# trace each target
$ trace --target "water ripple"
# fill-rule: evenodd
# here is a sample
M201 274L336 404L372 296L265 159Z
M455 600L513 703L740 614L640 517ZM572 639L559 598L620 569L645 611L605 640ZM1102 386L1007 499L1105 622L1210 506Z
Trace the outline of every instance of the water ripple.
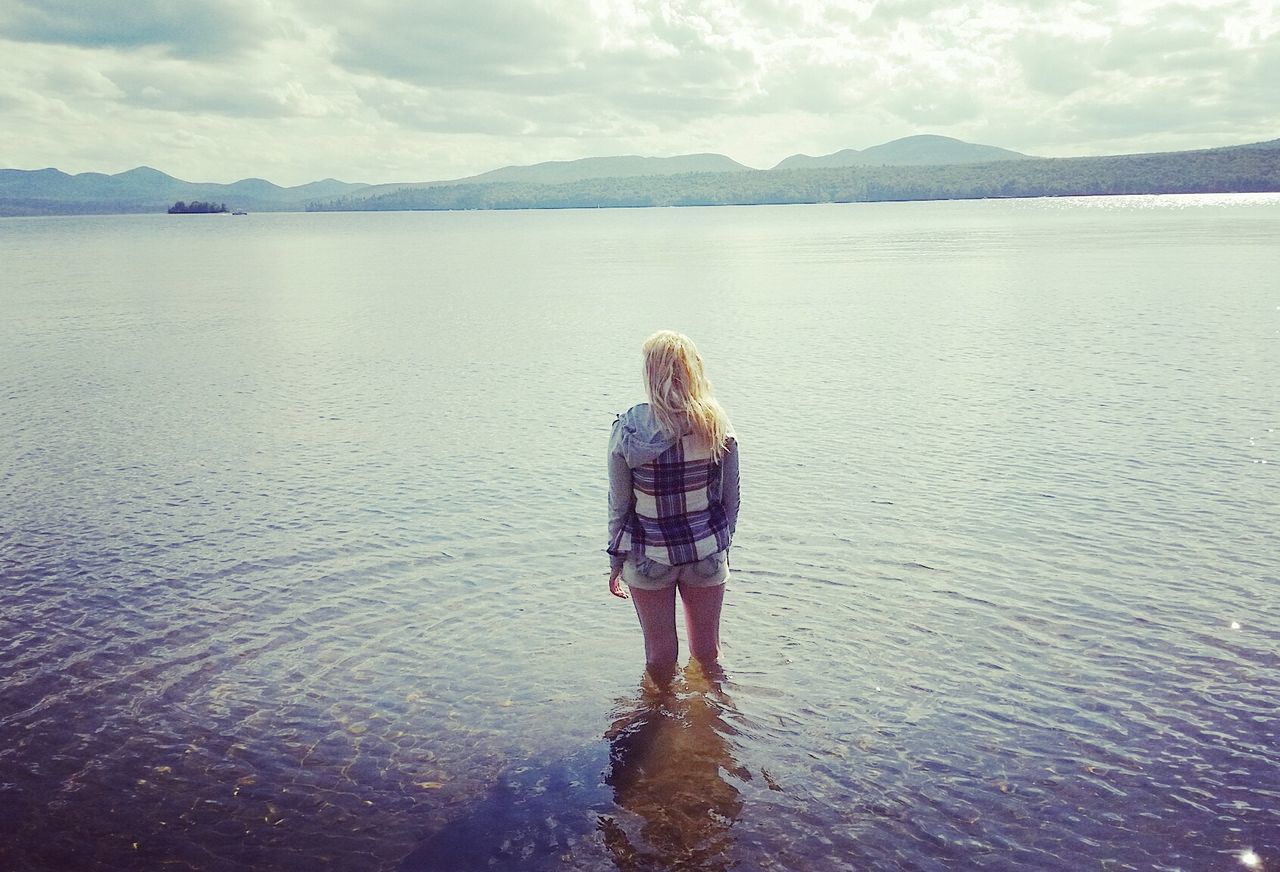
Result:
M218 234L148 218L51 220L0 238L7 276L0 338L0 774L0 861L6 868L703 869L1234 868L1246 849L1280 862L1280 747L1274 688L1280 685L1275 419L1277 227L1275 203L1197 203L1187 208L1120 200L536 214L267 216ZM689 670L665 691L639 681L640 641L629 608L605 595L601 541L604 441L613 414L639 396L633 348L659 321L698 337L743 440L744 507L725 612L726 682ZM177 281L192 263L223 264L223 281L198 292ZM1223 258L1235 264L1229 293L1221 288Z

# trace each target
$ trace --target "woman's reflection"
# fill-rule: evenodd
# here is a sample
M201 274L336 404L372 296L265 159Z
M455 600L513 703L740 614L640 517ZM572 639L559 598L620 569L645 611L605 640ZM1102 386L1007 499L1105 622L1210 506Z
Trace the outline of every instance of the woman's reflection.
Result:
M606 844L618 868L625 870L660 869L725 870L731 866L732 826L743 809L739 790L732 782L749 780L750 774L734 760L731 738L736 732L725 716L736 714L718 676L708 677L693 659L680 675L661 686L645 675L638 698L620 702L615 721L605 735L610 743L610 767L605 780L612 787L616 804L640 819L602 819L601 827Z

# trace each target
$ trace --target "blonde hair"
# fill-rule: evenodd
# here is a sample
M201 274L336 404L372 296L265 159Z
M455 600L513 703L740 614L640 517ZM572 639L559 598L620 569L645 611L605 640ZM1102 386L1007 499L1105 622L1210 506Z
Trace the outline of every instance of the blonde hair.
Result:
M692 431L710 442L712 462L718 462L724 453L731 431L728 415L714 398L712 385L706 377L702 359L691 339L675 331L663 330L652 334L643 344L646 387L652 410L664 429L676 436Z

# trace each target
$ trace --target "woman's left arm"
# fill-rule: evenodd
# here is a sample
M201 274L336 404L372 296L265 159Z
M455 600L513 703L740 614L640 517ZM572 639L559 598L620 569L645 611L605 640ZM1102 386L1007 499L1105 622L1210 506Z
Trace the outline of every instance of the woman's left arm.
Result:
M736 439L731 439L721 460L721 497L729 528L731 539L735 531L740 507L740 490L738 445Z

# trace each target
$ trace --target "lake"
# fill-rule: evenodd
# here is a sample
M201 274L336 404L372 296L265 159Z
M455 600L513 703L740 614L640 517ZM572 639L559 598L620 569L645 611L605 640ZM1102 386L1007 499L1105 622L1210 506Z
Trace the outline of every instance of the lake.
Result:
M1273 868L1280 860L1280 194L682 209L51 218L0 220L0 864L9 869L1218 869ZM605 445L614 414L643 399L639 343L659 327L685 331L697 341L741 442L743 503L723 621L727 682L714 685L693 668L662 694L642 684L643 644L631 606L606 594Z

